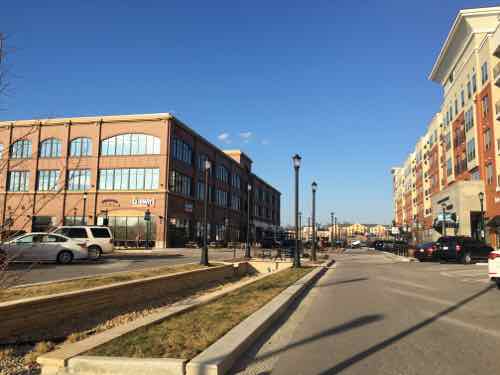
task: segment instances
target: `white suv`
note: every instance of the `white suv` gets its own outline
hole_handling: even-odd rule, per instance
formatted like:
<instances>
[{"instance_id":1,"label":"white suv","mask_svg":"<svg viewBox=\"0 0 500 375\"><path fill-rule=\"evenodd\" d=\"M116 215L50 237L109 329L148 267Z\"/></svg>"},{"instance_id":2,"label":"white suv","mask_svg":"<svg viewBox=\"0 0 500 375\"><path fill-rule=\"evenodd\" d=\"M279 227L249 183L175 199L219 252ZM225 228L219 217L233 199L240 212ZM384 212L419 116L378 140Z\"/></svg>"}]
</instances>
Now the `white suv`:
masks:
<instances>
[{"instance_id":1,"label":"white suv","mask_svg":"<svg viewBox=\"0 0 500 375\"><path fill-rule=\"evenodd\" d=\"M92 259L98 259L103 253L110 253L114 251L113 236L111 231L108 227L100 226L62 226L52 231L57 234L60 234L75 240L85 242L88 250L89 258Z\"/></svg>"},{"instance_id":2,"label":"white suv","mask_svg":"<svg viewBox=\"0 0 500 375\"><path fill-rule=\"evenodd\" d=\"M500 252L499 250L495 250L491 252L490 253L488 259L488 274L491 280L496 282L497 285L500 290Z\"/></svg>"}]
</instances>

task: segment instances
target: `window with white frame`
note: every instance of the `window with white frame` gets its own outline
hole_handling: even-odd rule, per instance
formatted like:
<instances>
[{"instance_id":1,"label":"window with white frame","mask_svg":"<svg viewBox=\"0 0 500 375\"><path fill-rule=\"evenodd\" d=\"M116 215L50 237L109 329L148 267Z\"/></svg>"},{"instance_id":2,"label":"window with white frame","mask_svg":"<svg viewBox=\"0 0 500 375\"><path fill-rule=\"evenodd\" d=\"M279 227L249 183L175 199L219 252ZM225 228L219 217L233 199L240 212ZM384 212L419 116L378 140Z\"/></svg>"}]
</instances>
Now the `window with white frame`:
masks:
<instances>
[{"instance_id":1,"label":"window with white frame","mask_svg":"<svg viewBox=\"0 0 500 375\"><path fill-rule=\"evenodd\" d=\"M13 159L21 159L30 158L32 154L32 144L30 140L28 140L22 139L17 141L11 145L10 150L10 157Z\"/></svg>"},{"instance_id":2,"label":"window with white frame","mask_svg":"<svg viewBox=\"0 0 500 375\"><path fill-rule=\"evenodd\" d=\"M53 191L57 190L57 187L60 173L59 170L38 170L37 187L37 191Z\"/></svg>"},{"instance_id":3,"label":"window with white frame","mask_svg":"<svg viewBox=\"0 0 500 375\"><path fill-rule=\"evenodd\" d=\"M474 160L475 160L475 139L473 138L467 142L467 161L470 162Z\"/></svg>"},{"instance_id":4,"label":"window with white frame","mask_svg":"<svg viewBox=\"0 0 500 375\"><path fill-rule=\"evenodd\" d=\"M24 192L28 191L29 186L29 182L30 172L28 171L10 171L8 174L8 184L10 192Z\"/></svg>"},{"instance_id":5,"label":"window with white frame","mask_svg":"<svg viewBox=\"0 0 500 375\"><path fill-rule=\"evenodd\" d=\"M488 128L484 133L484 140L485 150L489 150L491 148L492 144L491 133L491 129Z\"/></svg>"},{"instance_id":6,"label":"window with white frame","mask_svg":"<svg viewBox=\"0 0 500 375\"><path fill-rule=\"evenodd\" d=\"M81 191L86 190L90 188L90 169L76 169L68 171L68 176L67 189L71 191Z\"/></svg>"},{"instance_id":7,"label":"window with white frame","mask_svg":"<svg viewBox=\"0 0 500 375\"><path fill-rule=\"evenodd\" d=\"M39 154L40 158L44 158L59 157L61 156L61 141L58 139L54 138L50 138L41 142L40 147Z\"/></svg>"},{"instance_id":8,"label":"window with white frame","mask_svg":"<svg viewBox=\"0 0 500 375\"><path fill-rule=\"evenodd\" d=\"M471 107L470 109L465 112L465 127L466 131L469 131L474 125L474 117L473 108Z\"/></svg>"},{"instance_id":9,"label":"window with white frame","mask_svg":"<svg viewBox=\"0 0 500 375\"><path fill-rule=\"evenodd\" d=\"M493 170L493 164L491 163L490 162L487 166L486 170L487 178L487 184L492 184L493 182L494 175Z\"/></svg>"},{"instance_id":10,"label":"window with white frame","mask_svg":"<svg viewBox=\"0 0 500 375\"><path fill-rule=\"evenodd\" d=\"M487 95L481 99L482 107L482 113L483 117L486 117L488 115L489 111L489 96Z\"/></svg>"},{"instance_id":11,"label":"window with white frame","mask_svg":"<svg viewBox=\"0 0 500 375\"><path fill-rule=\"evenodd\" d=\"M485 61L481 67L481 82L483 86L488 80L488 65Z\"/></svg>"}]
</instances>

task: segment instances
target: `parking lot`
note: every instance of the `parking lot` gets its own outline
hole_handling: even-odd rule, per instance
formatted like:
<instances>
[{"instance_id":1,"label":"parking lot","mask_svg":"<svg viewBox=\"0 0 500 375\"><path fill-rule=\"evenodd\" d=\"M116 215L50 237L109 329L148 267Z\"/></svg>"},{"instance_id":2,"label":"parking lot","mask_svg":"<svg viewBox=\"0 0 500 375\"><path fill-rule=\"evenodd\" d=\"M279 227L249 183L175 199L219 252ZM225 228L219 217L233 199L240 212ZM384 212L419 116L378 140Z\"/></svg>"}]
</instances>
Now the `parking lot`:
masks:
<instances>
[{"instance_id":1,"label":"parking lot","mask_svg":"<svg viewBox=\"0 0 500 375\"><path fill-rule=\"evenodd\" d=\"M113 254L107 255L96 261L80 261L67 265L61 265L54 263L33 264L23 263L10 264L7 274L16 278L15 285L54 281L66 279L100 275L118 272L151 268L160 266L184 264L188 263L199 262L200 258L200 249L183 249L166 249L147 251L135 251L131 252L121 251L117 251ZM225 260L233 259L234 256L241 257L244 255L242 250L237 250L235 254L232 249L209 249L209 260Z\"/></svg>"}]
</instances>

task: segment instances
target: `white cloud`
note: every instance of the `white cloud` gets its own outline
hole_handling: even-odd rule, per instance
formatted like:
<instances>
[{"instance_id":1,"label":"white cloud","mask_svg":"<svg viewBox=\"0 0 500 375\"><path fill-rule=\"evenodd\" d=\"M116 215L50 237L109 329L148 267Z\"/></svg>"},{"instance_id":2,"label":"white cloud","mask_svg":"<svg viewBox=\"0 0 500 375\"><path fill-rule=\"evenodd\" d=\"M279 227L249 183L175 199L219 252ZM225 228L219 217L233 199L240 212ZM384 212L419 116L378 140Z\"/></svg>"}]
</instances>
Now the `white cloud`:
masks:
<instances>
[{"instance_id":1,"label":"white cloud","mask_svg":"<svg viewBox=\"0 0 500 375\"><path fill-rule=\"evenodd\" d=\"M240 133L240 137L243 139L249 139L252 135L253 133L249 131L247 132L242 132Z\"/></svg>"},{"instance_id":2,"label":"white cloud","mask_svg":"<svg viewBox=\"0 0 500 375\"><path fill-rule=\"evenodd\" d=\"M230 134L226 132L222 132L224 133L219 134L217 138L224 143L228 144L231 143Z\"/></svg>"}]
</instances>

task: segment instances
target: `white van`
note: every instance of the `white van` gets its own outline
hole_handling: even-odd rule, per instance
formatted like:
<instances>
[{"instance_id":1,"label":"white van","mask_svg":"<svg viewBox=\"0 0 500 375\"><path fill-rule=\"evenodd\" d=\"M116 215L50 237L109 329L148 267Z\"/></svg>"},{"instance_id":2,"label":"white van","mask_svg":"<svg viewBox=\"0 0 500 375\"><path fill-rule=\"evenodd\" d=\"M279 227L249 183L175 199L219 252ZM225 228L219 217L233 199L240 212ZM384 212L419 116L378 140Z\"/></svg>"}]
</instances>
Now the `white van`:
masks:
<instances>
[{"instance_id":1,"label":"white van","mask_svg":"<svg viewBox=\"0 0 500 375\"><path fill-rule=\"evenodd\" d=\"M61 226L54 230L53 233L60 234L77 241L85 242L88 250L89 258L92 259L98 259L102 254L111 253L114 251L113 235L111 231L108 227L100 226Z\"/></svg>"}]
</instances>

